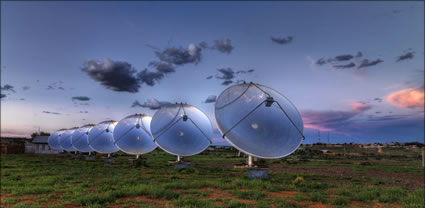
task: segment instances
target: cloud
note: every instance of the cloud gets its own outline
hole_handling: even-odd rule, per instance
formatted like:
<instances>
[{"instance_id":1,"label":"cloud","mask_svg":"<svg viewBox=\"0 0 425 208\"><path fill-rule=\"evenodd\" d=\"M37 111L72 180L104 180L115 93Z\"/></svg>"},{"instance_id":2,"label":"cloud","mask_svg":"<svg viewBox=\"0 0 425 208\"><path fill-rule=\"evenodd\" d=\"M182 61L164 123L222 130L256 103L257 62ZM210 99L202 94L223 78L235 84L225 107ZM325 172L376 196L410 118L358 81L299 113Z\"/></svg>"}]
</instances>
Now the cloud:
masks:
<instances>
[{"instance_id":1,"label":"cloud","mask_svg":"<svg viewBox=\"0 0 425 208\"><path fill-rule=\"evenodd\" d=\"M358 65L358 69L366 67L368 67L376 65L384 61L380 59L378 59L373 61L369 61L369 59L363 59L363 60L359 66Z\"/></svg>"},{"instance_id":2,"label":"cloud","mask_svg":"<svg viewBox=\"0 0 425 208\"><path fill-rule=\"evenodd\" d=\"M360 114L372 108L372 106L368 104L364 103L351 103L350 106L351 110L341 111L328 110L322 111L305 110L301 112L301 114L304 124L305 128L316 129L323 131L332 131L347 125L352 122L351 119Z\"/></svg>"},{"instance_id":3,"label":"cloud","mask_svg":"<svg viewBox=\"0 0 425 208\"><path fill-rule=\"evenodd\" d=\"M42 111L42 113L48 114L61 115L61 113L54 112L46 111Z\"/></svg>"},{"instance_id":4,"label":"cloud","mask_svg":"<svg viewBox=\"0 0 425 208\"><path fill-rule=\"evenodd\" d=\"M223 38L214 41L214 45L217 50L223 53L225 53L230 54L234 47L232 46L231 41L231 40L227 38Z\"/></svg>"},{"instance_id":5,"label":"cloud","mask_svg":"<svg viewBox=\"0 0 425 208\"><path fill-rule=\"evenodd\" d=\"M73 98L72 96L72 101L76 100L79 101L88 101L91 99L89 97L85 96L74 96Z\"/></svg>"},{"instance_id":6,"label":"cloud","mask_svg":"<svg viewBox=\"0 0 425 208\"><path fill-rule=\"evenodd\" d=\"M348 61L352 59L353 58L355 57L352 55L340 55L338 56L337 56L332 60L337 61Z\"/></svg>"},{"instance_id":7,"label":"cloud","mask_svg":"<svg viewBox=\"0 0 425 208\"><path fill-rule=\"evenodd\" d=\"M80 111L80 113L88 113L88 111Z\"/></svg>"},{"instance_id":8,"label":"cloud","mask_svg":"<svg viewBox=\"0 0 425 208\"><path fill-rule=\"evenodd\" d=\"M386 101L396 107L401 108L410 108L408 109L417 108L424 108L424 90L422 89L409 88L403 90L397 91L390 94L386 97Z\"/></svg>"},{"instance_id":9,"label":"cloud","mask_svg":"<svg viewBox=\"0 0 425 208\"><path fill-rule=\"evenodd\" d=\"M381 98L374 98L373 100L378 102L380 103L384 100Z\"/></svg>"},{"instance_id":10,"label":"cloud","mask_svg":"<svg viewBox=\"0 0 425 208\"><path fill-rule=\"evenodd\" d=\"M175 68L172 64L164 62L161 62L153 61L149 63L149 66L156 68L157 71L164 74L171 73L175 72Z\"/></svg>"},{"instance_id":11,"label":"cloud","mask_svg":"<svg viewBox=\"0 0 425 208\"><path fill-rule=\"evenodd\" d=\"M0 94L0 99L6 98L6 95L4 94Z\"/></svg>"},{"instance_id":12,"label":"cloud","mask_svg":"<svg viewBox=\"0 0 425 208\"><path fill-rule=\"evenodd\" d=\"M22 87L22 91L23 89L25 91L30 89L30 87L29 86L26 86Z\"/></svg>"},{"instance_id":13,"label":"cloud","mask_svg":"<svg viewBox=\"0 0 425 208\"><path fill-rule=\"evenodd\" d=\"M110 59L104 59L102 60L90 60L86 61L84 66L81 69L82 71L87 73L92 79L99 82L106 88L114 91L125 92L136 93L140 87L137 77L135 75L136 71L130 63L119 61L114 61Z\"/></svg>"},{"instance_id":14,"label":"cloud","mask_svg":"<svg viewBox=\"0 0 425 208\"><path fill-rule=\"evenodd\" d=\"M211 75L205 78L208 80L213 78L213 75Z\"/></svg>"},{"instance_id":15,"label":"cloud","mask_svg":"<svg viewBox=\"0 0 425 208\"><path fill-rule=\"evenodd\" d=\"M363 112L372 108L373 107L369 104L365 103L353 103L350 105L352 110L355 112Z\"/></svg>"},{"instance_id":16,"label":"cloud","mask_svg":"<svg viewBox=\"0 0 425 208\"><path fill-rule=\"evenodd\" d=\"M211 95L209 96L208 96L206 100L205 99L204 103L212 103L216 102L217 97L215 95Z\"/></svg>"},{"instance_id":17,"label":"cloud","mask_svg":"<svg viewBox=\"0 0 425 208\"><path fill-rule=\"evenodd\" d=\"M178 47L173 47L165 48L164 50L160 51L156 51L155 54L158 58L160 60L167 63L176 65L193 64L198 64L201 60L202 53L202 49L194 44L192 43L193 44L189 44L187 48Z\"/></svg>"},{"instance_id":18,"label":"cloud","mask_svg":"<svg viewBox=\"0 0 425 208\"><path fill-rule=\"evenodd\" d=\"M7 84L2 87L1 88L2 91L9 91L15 93L17 92L14 90L14 86Z\"/></svg>"},{"instance_id":19,"label":"cloud","mask_svg":"<svg viewBox=\"0 0 425 208\"><path fill-rule=\"evenodd\" d=\"M46 89L49 90L57 90L55 89L61 90L65 90L62 86L63 82L61 81L57 81L59 82L55 82L49 85L48 85Z\"/></svg>"},{"instance_id":20,"label":"cloud","mask_svg":"<svg viewBox=\"0 0 425 208\"><path fill-rule=\"evenodd\" d=\"M136 107L149 108L151 110L155 110L159 109L164 106L171 104L170 102L164 101L159 101L154 98L148 100L142 104L138 101L136 100L132 103L131 107Z\"/></svg>"},{"instance_id":21,"label":"cloud","mask_svg":"<svg viewBox=\"0 0 425 208\"><path fill-rule=\"evenodd\" d=\"M226 86L231 84L234 82L231 80L226 80L221 83L221 84Z\"/></svg>"},{"instance_id":22,"label":"cloud","mask_svg":"<svg viewBox=\"0 0 425 208\"><path fill-rule=\"evenodd\" d=\"M160 72L153 72L147 70L147 69L143 69L145 70L141 71L137 74L137 78L138 78L140 83L143 84L145 83L146 84L150 86L154 86L157 82L164 78L164 74Z\"/></svg>"},{"instance_id":23,"label":"cloud","mask_svg":"<svg viewBox=\"0 0 425 208\"><path fill-rule=\"evenodd\" d=\"M250 70L239 70L235 73L238 74L243 74L252 73L256 70L252 69L248 69Z\"/></svg>"},{"instance_id":24,"label":"cloud","mask_svg":"<svg viewBox=\"0 0 425 208\"><path fill-rule=\"evenodd\" d=\"M317 60L316 63L317 65L321 66L327 63L327 61L323 58L321 58Z\"/></svg>"},{"instance_id":25,"label":"cloud","mask_svg":"<svg viewBox=\"0 0 425 208\"><path fill-rule=\"evenodd\" d=\"M230 80L234 78L235 76L235 72L230 68L221 68L221 69L216 70L220 73L215 76L217 79Z\"/></svg>"},{"instance_id":26,"label":"cloud","mask_svg":"<svg viewBox=\"0 0 425 208\"><path fill-rule=\"evenodd\" d=\"M349 64L341 65L333 65L334 68L341 69L352 68L356 66L355 63L351 62Z\"/></svg>"},{"instance_id":27,"label":"cloud","mask_svg":"<svg viewBox=\"0 0 425 208\"><path fill-rule=\"evenodd\" d=\"M276 43L279 44L283 45L286 44L291 43L293 41L293 37L291 36L289 36L285 38L282 37L282 38L271 37L271 40Z\"/></svg>"},{"instance_id":28,"label":"cloud","mask_svg":"<svg viewBox=\"0 0 425 208\"><path fill-rule=\"evenodd\" d=\"M329 131L337 129L340 126L345 124L343 123L346 123L352 118L358 114L358 112L350 111L319 111L305 110L301 112L302 119L304 123L305 128L317 129L323 131Z\"/></svg>"},{"instance_id":29,"label":"cloud","mask_svg":"<svg viewBox=\"0 0 425 208\"><path fill-rule=\"evenodd\" d=\"M397 62L398 62L409 59L413 59L414 57L415 52L414 51L410 51L405 54L401 55L400 55L396 61Z\"/></svg>"}]
</instances>

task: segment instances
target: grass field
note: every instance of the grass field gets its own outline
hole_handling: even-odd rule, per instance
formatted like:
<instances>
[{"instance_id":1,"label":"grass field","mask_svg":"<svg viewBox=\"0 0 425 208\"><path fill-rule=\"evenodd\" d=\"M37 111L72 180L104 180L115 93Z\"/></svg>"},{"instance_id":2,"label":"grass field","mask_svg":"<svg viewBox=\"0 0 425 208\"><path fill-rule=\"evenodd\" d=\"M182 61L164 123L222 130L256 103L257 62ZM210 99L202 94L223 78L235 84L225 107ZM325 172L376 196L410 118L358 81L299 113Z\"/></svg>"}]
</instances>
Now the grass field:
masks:
<instances>
[{"instance_id":1,"label":"grass field","mask_svg":"<svg viewBox=\"0 0 425 208\"><path fill-rule=\"evenodd\" d=\"M54 155L1 155L1 207L208 207L413 207L424 207L424 169L421 165L420 150L407 151L400 148L385 148L383 154L376 153L376 149L365 150L346 147L346 152L353 152L357 154L343 156L339 154L329 155L321 154L318 146L294 154L284 159L265 160L270 169L268 180L248 180L246 169L234 169L233 165L245 159L236 156L236 152L228 150L207 151L199 155L187 158L192 164L190 169L177 171L167 161L176 158L157 149L146 156L149 167L134 168L128 159L135 157L122 154L118 154L116 162L111 167L105 167L103 160L99 157L95 162ZM334 148L331 152L343 152L341 148Z\"/></svg>"}]
</instances>

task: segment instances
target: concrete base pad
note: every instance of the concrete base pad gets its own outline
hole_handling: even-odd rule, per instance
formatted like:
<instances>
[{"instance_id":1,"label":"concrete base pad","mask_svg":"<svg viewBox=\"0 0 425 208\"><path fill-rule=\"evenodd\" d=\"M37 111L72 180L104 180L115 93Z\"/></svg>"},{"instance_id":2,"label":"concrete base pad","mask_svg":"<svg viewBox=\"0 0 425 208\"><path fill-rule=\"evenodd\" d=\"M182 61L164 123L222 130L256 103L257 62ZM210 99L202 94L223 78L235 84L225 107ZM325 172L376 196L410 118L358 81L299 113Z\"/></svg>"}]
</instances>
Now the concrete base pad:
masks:
<instances>
[{"instance_id":1,"label":"concrete base pad","mask_svg":"<svg viewBox=\"0 0 425 208\"><path fill-rule=\"evenodd\" d=\"M146 161L146 159L144 158L139 158L135 159L129 159L129 162L130 160L132 166L135 167L147 166Z\"/></svg>"},{"instance_id":2,"label":"concrete base pad","mask_svg":"<svg viewBox=\"0 0 425 208\"><path fill-rule=\"evenodd\" d=\"M94 161L96 159L95 155L87 155L86 157L85 155L85 160L90 161Z\"/></svg>"},{"instance_id":3,"label":"concrete base pad","mask_svg":"<svg viewBox=\"0 0 425 208\"><path fill-rule=\"evenodd\" d=\"M111 157L106 157L105 159L104 157L104 162L107 163L114 163L115 162L115 158Z\"/></svg>"},{"instance_id":4,"label":"concrete base pad","mask_svg":"<svg viewBox=\"0 0 425 208\"><path fill-rule=\"evenodd\" d=\"M262 168L248 168L248 178L251 179L268 179L268 169Z\"/></svg>"},{"instance_id":5,"label":"concrete base pad","mask_svg":"<svg viewBox=\"0 0 425 208\"><path fill-rule=\"evenodd\" d=\"M180 163L175 163L174 169L176 170L185 169L189 169L190 165L190 162L178 162Z\"/></svg>"}]
</instances>

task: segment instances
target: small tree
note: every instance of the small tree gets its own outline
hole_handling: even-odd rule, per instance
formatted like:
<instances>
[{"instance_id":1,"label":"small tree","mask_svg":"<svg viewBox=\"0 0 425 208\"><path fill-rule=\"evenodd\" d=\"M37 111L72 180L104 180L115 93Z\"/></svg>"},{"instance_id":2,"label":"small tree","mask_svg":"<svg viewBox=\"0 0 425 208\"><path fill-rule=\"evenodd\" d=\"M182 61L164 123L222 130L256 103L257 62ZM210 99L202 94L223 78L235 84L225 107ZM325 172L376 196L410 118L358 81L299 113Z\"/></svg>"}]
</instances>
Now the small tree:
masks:
<instances>
[{"instance_id":1,"label":"small tree","mask_svg":"<svg viewBox=\"0 0 425 208\"><path fill-rule=\"evenodd\" d=\"M31 134L31 138L33 139L37 136L50 136L50 133L47 133L42 131L40 132L35 132Z\"/></svg>"}]
</instances>

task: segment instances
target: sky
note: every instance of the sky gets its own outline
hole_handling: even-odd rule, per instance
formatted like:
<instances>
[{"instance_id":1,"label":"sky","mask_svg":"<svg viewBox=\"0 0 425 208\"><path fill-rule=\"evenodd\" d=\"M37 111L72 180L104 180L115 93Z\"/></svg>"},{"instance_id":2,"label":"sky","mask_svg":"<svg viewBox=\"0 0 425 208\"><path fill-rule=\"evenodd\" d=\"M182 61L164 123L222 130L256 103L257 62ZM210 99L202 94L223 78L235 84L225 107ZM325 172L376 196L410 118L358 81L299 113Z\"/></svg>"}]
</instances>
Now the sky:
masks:
<instances>
[{"instance_id":1,"label":"sky","mask_svg":"<svg viewBox=\"0 0 425 208\"><path fill-rule=\"evenodd\" d=\"M282 93L291 100L300 112L304 123L305 143L317 142L320 134L321 141L334 143L353 142L397 142L424 141L424 2L306 2L213 2L176 2L132 1L128 2L76 1L15 2L1 1L1 136L27 136L39 130L48 132L92 123L96 124L109 119L118 120L135 113L143 113L152 116L158 108L170 102L185 102L199 108L211 119L214 130L214 143L225 144L217 130L214 114L214 103L217 96L228 87L243 81L259 83L270 87Z\"/></svg>"}]
</instances>

